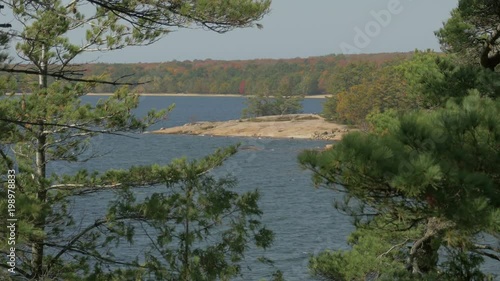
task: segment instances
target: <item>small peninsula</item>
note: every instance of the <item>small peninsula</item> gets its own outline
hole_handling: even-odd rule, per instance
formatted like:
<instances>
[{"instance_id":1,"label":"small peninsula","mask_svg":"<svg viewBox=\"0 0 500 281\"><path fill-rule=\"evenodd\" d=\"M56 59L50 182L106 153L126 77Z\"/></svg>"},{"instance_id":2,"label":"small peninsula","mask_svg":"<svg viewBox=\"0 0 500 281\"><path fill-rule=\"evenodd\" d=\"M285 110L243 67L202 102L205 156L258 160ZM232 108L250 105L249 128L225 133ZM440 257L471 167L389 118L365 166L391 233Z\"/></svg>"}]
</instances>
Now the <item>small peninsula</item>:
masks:
<instances>
[{"instance_id":1,"label":"small peninsula","mask_svg":"<svg viewBox=\"0 0 500 281\"><path fill-rule=\"evenodd\" d=\"M351 130L346 125L342 125L326 121L323 117L315 114L291 114L287 115L268 116L244 119L214 122L199 122L189 123L182 126L168 128L164 128L151 132L157 134L180 134L199 135L222 136L245 137L279 138L302 139L329 140L340 140L342 136Z\"/></svg>"}]
</instances>

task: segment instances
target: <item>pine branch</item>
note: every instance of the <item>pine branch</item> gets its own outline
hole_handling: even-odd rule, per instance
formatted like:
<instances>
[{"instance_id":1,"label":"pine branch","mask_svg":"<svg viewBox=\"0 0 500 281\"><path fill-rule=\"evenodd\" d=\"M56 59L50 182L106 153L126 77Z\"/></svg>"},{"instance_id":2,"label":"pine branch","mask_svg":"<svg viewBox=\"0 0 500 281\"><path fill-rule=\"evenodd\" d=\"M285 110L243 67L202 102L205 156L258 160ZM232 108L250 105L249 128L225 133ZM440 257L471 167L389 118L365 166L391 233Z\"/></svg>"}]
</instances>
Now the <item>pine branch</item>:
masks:
<instances>
[{"instance_id":1,"label":"pine branch","mask_svg":"<svg viewBox=\"0 0 500 281\"><path fill-rule=\"evenodd\" d=\"M122 265L134 267L139 268L147 268L145 267L134 263L124 262L109 258L103 256L97 253L93 253L77 247L67 247L55 244L49 243L44 243L45 246L56 248L61 248L62 246L64 250L78 253L79 254L92 257L99 261L104 262L111 264Z\"/></svg>"},{"instance_id":2,"label":"pine branch","mask_svg":"<svg viewBox=\"0 0 500 281\"><path fill-rule=\"evenodd\" d=\"M400 248L404 246L404 245L408 243L409 239L407 239L401 243L394 245L388 250L385 252L381 254L376 258L379 259L383 257L388 254L396 248Z\"/></svg>"},{"instance_id":3,"label":"pine branch","mask_svg":"<svg viewBox=\"0 0 500 281\"><path fill-rule=\"evenodd\" d=\"M500 255L495 254L482 251L476 250L474 250L472 251L478 254L483 255L490 258L495 260L500 261Z\"/></svg>"},{"instance_id":4,"label":"pine branch","mask_svg":"<svg viewBox=\"0 0 500 281\"><path fill-rule=\"evenodd\" d=\"M15 271L17 272L26 278L30 278L31 274L30 274L19 267L16 266ZM10 269L11 267L5 263L6 264L2 263L1 262L0 267L7 269ZM2 251L0 252L6 256L10 253L7 253Z\"/></svg>"},{"instance_id":5,"label":"pine branch","mask_svg":"<svg viewBox=\"0 0 500 281\"><path fill-rule=\"evenodd\" d=\"M123 186L121 183L113 184L98 185L90 186L87 184L73 184L67 183L69 184L56 184L52 185L47 189L50 190L56 190L54 189L61 190L72 190L76 189L85 188L85 187L94 189L101 188L105 188L109 189L118 188Z\"/></svg>"},{"instance_id":6,"label":"pine branch","mask_svg":"<svg viewBox=\"0 0 500 281\"><path fill-rule=\"evenodd\" d=\"M96 83L100 84L104 84L118 86L134 86L143 85L151 82L152 81L138 82L118 82L124 79L136 75L134 74L130 74L124 75L118 78L113 81L102 80L98 79L93 79L79 78L66 76L66 72L57 72L47 73L47 76L68 81L75 82ZM41 73L36 70L23 69L5 68L0 68L0 72L15 73L20 73L27 74L38 75Z\"/></svg>"},{"instance_id":7,"label":"pine branch","mask_svg":"<svg viewBox=\"0 0 500 281\"><path fill-rule=\"evenodd\" d=\"M99 259L109 262L122 265L131 265L133 264L125 263L121 262L102 257L101 255L90 254L89 252L85 252L80 249L72 247L74 244L79 241L79 239L91 231L109 222L107 219L98 219L91 225L87 227L77 235L70 240L68 244L62 246L55 244L45 243L45 245L53 247L57 247L62 248L54 257L51 264L48 265L49 270L54 262L58 259L64 254L69 251L75 251L83 254L87 254ZM126 220L133 219L138 219L139 217L122 216L114 219L114 221Z\"/></svg>"},{"instance_id":8,"label":"pine branch","mask_svg":"<svg viewBox=\"0 0 500 281\"><path fill-rule=\"evenodd\" d=\"M6 162L7 166L10 170L14 170L14 162L4 153L3 149L0 148L0 155L4 160Z\"/></svg>"},{"instance_id":9,"label":"pine branch","mask_svg":"<svg viewBox=\"0 0 500 281\"><path fill-rule=\"evenodd\" d=\"M491 245L475 244L474 243L474 248L477 249L489 250L500 253L500 248L489 246Z\"/></svg>"},{"instance_id":10,"label":"pine branch","mask_svg":"<svg viewBox=\"0 0 500 281\"><path fill-rule=\"evenodd\" d=\"M134 139L138 139L138 138L128 135L120 133L115 132L110 130L94 130L82 127L78 125L74 124L66 124L52 123L40 122L22 121L4 118L0 118L0 121L22 125L51 126L68 128L69 129L75 129L86 132L91 133L96 133L114 135L126 137Z\"/></svg>"}]
</instances>

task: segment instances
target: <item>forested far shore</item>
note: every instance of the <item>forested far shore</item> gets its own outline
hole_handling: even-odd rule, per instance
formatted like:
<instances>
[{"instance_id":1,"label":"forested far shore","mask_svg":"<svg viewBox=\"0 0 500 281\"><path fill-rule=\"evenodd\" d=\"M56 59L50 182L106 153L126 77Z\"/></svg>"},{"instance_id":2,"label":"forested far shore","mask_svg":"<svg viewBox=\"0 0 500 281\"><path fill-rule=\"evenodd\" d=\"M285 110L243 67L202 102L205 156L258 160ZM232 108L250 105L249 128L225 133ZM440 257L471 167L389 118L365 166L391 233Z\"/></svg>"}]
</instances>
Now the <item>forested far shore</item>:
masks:
<instances>
[{"instance_id":1,"label":"forested far shore","mask_svg":"<svg viewBox=\"0 0 500 281\"><path fill-rule=\"evenodd\" d=\"M379 66L404 60L413 56L413 52L406 53L392 53L345 55L332 55L317 57L285 59L264 59L225 61L215 60L174 61L159 63L132 63L122 64L98 63L68 66L76 71L83 69L85 74L75 78L113 81L117 83L102 84L97 82L91 93L98 94L112 93L122 86L128 84L131 90L139 93L158 94L195 94L226 95L230 94L245 95L259 94L264 88L274 92L285 81L296 94L302 94L307 96L331 94L335 92L334 75L340 69L352 63L365 62L369 64ZM17 92L27 92L31 84L38 83L38 78L32 75L22 74L2 73L16 78L10 80L16 84Z\"/></svg>"}]
</instances>

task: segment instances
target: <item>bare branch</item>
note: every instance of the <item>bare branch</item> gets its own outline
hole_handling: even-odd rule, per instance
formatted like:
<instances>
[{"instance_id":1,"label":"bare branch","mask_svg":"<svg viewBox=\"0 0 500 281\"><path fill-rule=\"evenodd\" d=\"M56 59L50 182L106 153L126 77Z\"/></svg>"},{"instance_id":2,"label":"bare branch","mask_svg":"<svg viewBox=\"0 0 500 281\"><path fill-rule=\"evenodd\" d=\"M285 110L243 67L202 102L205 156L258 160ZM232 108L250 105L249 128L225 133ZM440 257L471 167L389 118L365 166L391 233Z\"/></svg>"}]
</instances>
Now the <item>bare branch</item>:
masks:
<instances>
[{"instance_id":1,"label":"bare branch","mask_svg":"<svg viewBox=\"0 0 500 281\"><path fill-rule=\"evenodd\" d=\"M377 259L379 259L390 253L392 251L397 248L401 248L402 247L408 243L409 239L407 239L401 243L395 245L390 248L390 249L383 253L378 256Z\"/></svg>"},{"instance_id":2,"label":"bare branch","mask_svg":"<svg viewBox=\"0 0 500 281\"><path fill-rule=\"evenodd\" d=\"M96 79L90 79L71 77L66 76L64 72L57 72L47 73L48 76L68 81L78 82L95 83L113 85L123 85L134 86L146 84L152 81L140 82L118 82L125 78L132 76L136 74L130 74L124 75L120 77L113 81L100 80ZM24 69L2 68L0 72L15 73L19 73L39 75L40 73L39 71Z\"/></svg>"},{"instance_id":3,"label":"bare branch","mask_svg":"<svg viewBox=\"0 0 500 281\"><path fill-rule=\"evenodd\" d=\"M472 251L478 254L483 255L490 258L495 260L500 261L500 255L486 252L484 251L474 250Z\"/></svg>"},{"instance_id":4,"label":"bare branch","mask_svg":"<svg viewBox=\"0 0 500 281\"><path fill-rule=\"evenodd\" d=\"M116 135L130 138L137 139L137 138L132 136L108 130L94 130L78 126L79 125L73 124L60 124L56 123L38 122L24 121L2 118L0 118L0 122L1 121L18 124L19 125L35 125L40 126L44 125L45 126L49 126L64 127L70 129L75 129L86 132L91 133L98 133L103 134Z\"/></svg>"},{"instance_id":5,"label":"bare branch","mask_svg":"<svg viewBox=\"0 0 500 281\"><path fill-rule=\"evenodd\" d=\"M490 245L476 244L474 244L474 248L477 249L488 250L500 253L500 248L494 247Z\"/></svg>"}]
</instances>

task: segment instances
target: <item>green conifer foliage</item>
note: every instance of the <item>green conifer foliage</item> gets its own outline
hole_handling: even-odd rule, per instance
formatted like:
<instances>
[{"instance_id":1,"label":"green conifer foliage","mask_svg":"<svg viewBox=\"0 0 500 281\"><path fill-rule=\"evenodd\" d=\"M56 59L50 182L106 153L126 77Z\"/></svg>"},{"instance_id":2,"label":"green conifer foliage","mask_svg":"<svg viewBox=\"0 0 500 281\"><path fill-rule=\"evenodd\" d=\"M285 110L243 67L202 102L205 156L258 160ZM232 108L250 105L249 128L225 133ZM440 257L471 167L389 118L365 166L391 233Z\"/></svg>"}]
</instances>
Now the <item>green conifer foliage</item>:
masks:
<instances>
[{"instance_id":1,"label":"green conifer foliage","mask_svg":"<svg viewBox=\"0 0 500 281\"><path fill-rule=\"evenodd\" d=\"M226 177L216 178L209 172L222 164L225 159L236 152L236 146L219 151L198 161L191 162L180 160L166 166L152 165L98 173L82 170L70 175L49 172L49 164L94 160L95 156L88 150L92 138L103 134L127 136L131 133L141 133L149 126L165 117L172 107L167 105L160 111L151 111L141 118L133 114L139 103L139 96L129 91L122 79L110 80L105 73L83 78L84 70L81 65L73 64L75 59L84 53L118 50L126 47L152 44L175 28L201 26L221 33L240 27L252 26L268 12L270 1L239 0L235 1L85 1L17 1L0 1L19 23L13 26L21 28L9 32L22 64L10 64L3 61L1 71L34 77L18 87L5 76L0 84L0 167L1 171L0 219L6 222L9 215L9 185L15 190L16 245L16 262L14 274L2 269L1 280L30 280L226 280L239 274L239 264L248 245L253 242L259 247L269 247L273 234L259 224L258 192L239 194L232 191L235 181ZM116 192L117 198L104 213L89 222L75 220L72 203L76 197L102 192ZM100 100L95 104L84 104L80 99L99 83L121 86L110 98ZM134 257L117 256L116 247L136 243L140 233L152 238L147 250ZM134 200L134 190L140 187L158 187L158 191L143 201ZM2 254L12 252L8 243L9 229L1 228L0 248ZM9 268L7 254L0 257L0 267ZM6 173L15 169L15 184ZM211 235L221 235L214 244ZM85 35L73 40L78 32ZM21 89L20 95L12 94Z\"/></svg>"},{"instance_id":2,"label":"green conifer foliage","mask_svg":"<svg viewBox=\"0 0 500 281\"><path fill-rule=\"evenodd\" d=\"M429 112L421 111L399 117L399 124L390 126L385 133L351 133L331 149L323 152L307 151L301 154L299 160L304 167L313 171L315 184L345 193L344 201L337 203L336 207L354 217L357 229L350 237L351 250L344 252L326 252L312 258L310 266L314 275L333 280L362 280L373 275L390 279L403 274L440 280L461 280L453 269L457 266L468 270L464 276L479 274L484 281L485 275L477 272L477 266L486 258L499 261L498 236L500 232L500 128L498 120L500 113L500 101L482 97L477 92L473 92L460 103L449 102L445 108ZM439 251L447 251L447 262L438 262ZM484 243L484 234L491 235L490 243Z\"/></svg>"}]
</instances>

